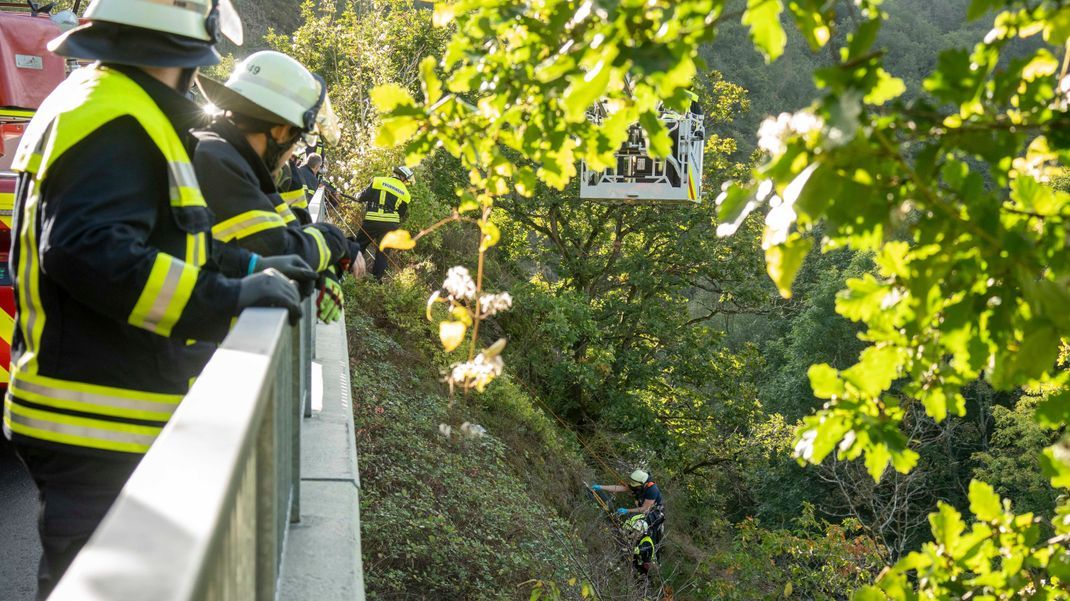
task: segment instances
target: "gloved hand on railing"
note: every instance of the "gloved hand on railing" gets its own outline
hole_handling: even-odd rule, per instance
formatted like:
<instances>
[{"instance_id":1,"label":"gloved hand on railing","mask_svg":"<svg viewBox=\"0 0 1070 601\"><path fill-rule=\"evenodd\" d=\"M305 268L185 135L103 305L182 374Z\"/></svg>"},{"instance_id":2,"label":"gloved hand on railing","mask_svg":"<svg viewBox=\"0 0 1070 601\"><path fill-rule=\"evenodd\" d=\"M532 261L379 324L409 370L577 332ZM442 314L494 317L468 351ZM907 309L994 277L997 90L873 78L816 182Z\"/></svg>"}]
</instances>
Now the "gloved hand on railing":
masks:
<instances>
[{"instance_id":1,"label":"gloved hand on railing","mask_svg":"<svg viewBox=\"0 0 1070 601\"><path fill-rule=\"evenodd\" d=\"M238 302L239 311L248 307L279 307L287 309L291 325L297 324L302 316L301 301L297 288L294 283L279 271L273 268L241 278Z\"/></svg>"},{"instance_id":2,"label":"gloved hand on railing","mask_svg":"<svg viewBox=\"0 0 1070 601\"><path fill-rule=\"evenodd\" d=\"M592 484L590 487L592 491L598 491L602 490L602 486L599 484Z\"/></svg>"},{"instance_id":3,"label":"gloved hand on railing","mask_svg":"<svg viewBox=\"0 0 1070 601\"><path fill-rule=\"evenodd\" d=\"M324 272L319 294L317 301L317 315L319 319L325 323L332 323L339 318L342 309L344 305L343 296L343 292L332 269Z\"/></svg>"},{"instance_id":4,"label":"gloved hand on railing","mask_svg":"<svg viewBox=\"0 0 1070 601\"><path fill-rule=\"evenodd\" d=\"M250 273L260 272L269 269L275 269L296 283L302 299L310 296L314 290L318 275L299 255L264 256L255 255L250 263Z\"/></svg>"},{"instance_id":5,"label":"gloved hand on railing","mask_svg":"<svg viewBox=\"0 0 1070 601\"><path fill-rule=\"evenodd\" d=\"M630 512L625 508L618 508L615 513L619 516L623 516Z\"/></svg>"}]
</instances>

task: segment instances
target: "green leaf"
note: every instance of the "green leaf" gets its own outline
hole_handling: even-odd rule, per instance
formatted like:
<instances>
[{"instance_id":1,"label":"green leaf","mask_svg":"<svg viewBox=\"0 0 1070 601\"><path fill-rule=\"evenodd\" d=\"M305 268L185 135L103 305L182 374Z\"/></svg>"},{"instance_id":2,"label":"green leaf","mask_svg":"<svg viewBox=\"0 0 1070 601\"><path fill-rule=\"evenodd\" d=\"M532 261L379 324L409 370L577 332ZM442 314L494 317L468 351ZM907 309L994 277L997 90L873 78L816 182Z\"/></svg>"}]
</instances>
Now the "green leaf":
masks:
<instances>
[{"instance_id":1,"label":"green leaf","mask_svg":"<svg viewBox=\"0 0 1070 601\"><path fill-rule=\"evenodd\" d=\"M1034 320L1029 327L1018 350L1015 360L1015 367L1020 377L1025 378L1037 377L1053 369L1059 352L1060 337L1055 327L1049 322L1045 320Z\"/></svg>"},{"instance_id":2,"label":"green leaf","mask_svg":"<svg viewBox=\"0 0 1070 601\"><path fill-rule=\"evenodd\" d=\"M819 464L827 457L851 429L851 424L843 413L838 411L823 411L817 414L806 417L797 432L793 454L801 462L807 462L813 464Z\"/></svg>"},{"instance_id":3,"label":"green leaf","mask_svg":"<svg viewBox=\"0 0 1070 601\"><path fill-rule=\"evenodd\" d=\"M655 112L651 111L646 111L640 115L639 122L646 134L649 142L649 152L652 156L659 157L665 157L672 153L672 140L664 124Z\"/></svg>"},{"instance_id":4,"label":"green leaf","mask_svg":"<svg viewBox=\"0 0 1070 601\"><path fill-rule=\"evenodd\" d=\"M792 294L791 288L794 280L806 257L813 246L813 240L803 237L796 233L791 235L785 243L771 247L766 250L766 260L768 273L783 298L791 298Z\"/></svg>"},{"instance_id":5,"label":"green leaf","mask_svg":"<svg viewBox=\"0 0 1070 601\"><path fill-rule=\"evenodd\" d=\"M410 92L398 84L390 83L373 88L370 94L372 102L377 110L381 113L387 113L400 106L411 106L416 104Z\"/></svg>"},{"instance_id":6,"label":"green leaf","mask_svg":"<svg viewBox=\"0 0 1070 601\"><path fill-rule=\"evenodd\" d=\"M763 54L767 62L771 62L781 56L786 45L787 37L780 21L780 16L784 8L782 0L748 0L746 9L742 17L742 23L750 28L750 35L754 43Z\"/></svg>"},{"instance_id":7,"label":"green leaf","mask_svg":"<svg viewBox=\"0 0 1070 601\"><path fill-rule=\"evenodd\" d=\"M999 0L972 0L967 11L967 19L973 21L983 16L1001 4Z\"/></svg>"},{"instance_id":8,"label":"green leaf","mask_svg":"<svg viewBox=\"0 0 1070 601\"><path fill-rule=\"evenodd\" d=\"M867 585L855 591L851 597L852 601L886 601L886 598L879 588Z\"/></svg>"},{"instance_id":9,"label":"green leaf","mask_svg":"<svg viewBox=\"0 0 1070 601\"><path fill-rule=\"evenodd\" d=\"M1035 412L1036 421L1042 427L1052 429L1057 429L1065 425L1070 424L1070 391L1063 391L1056 394L1049 395L1042 400L1037 406Z\"/></svg>"},{"instance_id":10,"label":"green leaf","mask_svg":"<svg viewBox=\"0 0 1070 601\"><path fill-rule=\"evenodd\" d=\"M749 189L735 182L731 182L726 184L721 193L715 200L718 210L717 216L718 222L716 233L720 237L732 236L758 205L757 201Z\"/></svg>"},{"instance_id":11,"label":"green leaf","mask_svg":"<svg viewBox=\"0 0 1070 601\"><path fill-rule=\"evenodd\" d=\"M843 398L845 392L844 383L840 378L837 370L827 364L816 364L809 367L808 374L812 390L815 397L825 399Z\"/></svg>"},{"instance_id":12,"label":"green leaf","mask_svg":"<svg viewBox=\"0 0 1070 601\"><path fill-rule=\"evenodd\" d=\"M999 496L991 485L977 480L971 480L969 488L970 511L981 521L989 522L997 520L1003 516L1001 500Z\"/></svg>"},{"instance_id":13,"label":"green leaf","mask_svg":"<svg viewBox=\"0 0 1070 601\"><path fill-rule=\"evenodd\" d=\"M950 505L941 501L938 505L938 512L929 515L929 519L935 541L949 552L954 549L965 527L964 523L959 512Z\"/></svg>"},{"instance_id":14,"label":"green leaf","mask_svg":"<svg viewBox=\"0 0 1070 601\"><path fill-rule=\"evenodd\" d=\"M515 187L518 194L524 197L531 197L534 193L537 182L535 174L531 167L525 166L518 171L515 181Z\"/></svg>"},{"instance_id":15,"label":"green leaf","mask_svg":"<svg viewBox=\"0 0 1070 601\"><path fill-rule=\"evenodd\" d=\"M796 26L805 38L812 51L816 52L825 46L831 38L831 30L829 21L821 11L811 6L804 6L800 3L794 1L789 3L789 8L793 15Z\"/></svg>"},{"instance_id":16,"label":"green leaf","mask_svg":"<svg viewBox=\"0 0 1070 601\"><path fill-rule=\"evenodd\" d=\"M1051 575L1060 579L1063 583L1070 582L1070 552L1064 548L1061 548L1053 555L1048 564L1048 571Z\"/></svg>"},{"instance_id":17,"label":"green leaf","mask_svg":"<svg viewBox=\"0 0 1070 601\"><path fill-rule=\"evenodd\" d=\"M893 99L897 98L906 91L906 86L902 79L894 77L883 69L877 69L877 82L864 98L865 103L873 105L882 105Z\"/></svg>"},{"instance_id":18,"label":"green leaf","mask_svg":"<svg viewBox=\"0 0 1070 601\"><path fill-rule=\"evenodd\" d=\"M442 95L442 83L435 71L436 61L433 57L428 56L421 61L420 66L421 81L426 103L432 104L438 101Z\"/></svg>"},{"instance_id":19,"label":"green leaf","mask_svg":"<svg viewBox=\"0 0 1070 601\"><path fill-rule=\"evenodd\" d=\"M903 362L904 354L899 348L892 346L870 346L863 350L860 356L860 360L857 364L842 372L842 377L856 389L866 398L874 399L890 388L892 383L899 375L901 366Z\"/></svg>"},{"instance_id":20,"label":"green leaf","mask_svg":"<svg viewBox=\"0 0 1070 601\"><path fill-rule=\"evenodd\" d=\"M572 80L571 84L565 91L563 101L566 117L573 122L579 122L585 120L587 110L603 95L609 83L612 67L603 59L597 63L593 68L581 77L577 76Z\"/></svg>"},{"instance_id":21,"label":"green leaf","mask_svg":"<svg viewBox=\"0 0 1070 601\"><path fill-rule=\"evenodd\" d=\"M1043 33L1044 40L1053 46L1062 47L1070 36L1070 7L1063 6L1056 11L1053 15L1049 16Z\"/></svg>"},{"instance_id":22,"label":"green leaf","mask_svg":"<svg viewBox=\"0 0 1070 601\"><path fill-rule=\"evenodd\" d=\"M1040 461L1043 473L1050 479L1052 486L1059 488L1070 488L1070 449L1067 448L1065 440L1057 444L1044 449Z\"/></svg>"}]
</instances>

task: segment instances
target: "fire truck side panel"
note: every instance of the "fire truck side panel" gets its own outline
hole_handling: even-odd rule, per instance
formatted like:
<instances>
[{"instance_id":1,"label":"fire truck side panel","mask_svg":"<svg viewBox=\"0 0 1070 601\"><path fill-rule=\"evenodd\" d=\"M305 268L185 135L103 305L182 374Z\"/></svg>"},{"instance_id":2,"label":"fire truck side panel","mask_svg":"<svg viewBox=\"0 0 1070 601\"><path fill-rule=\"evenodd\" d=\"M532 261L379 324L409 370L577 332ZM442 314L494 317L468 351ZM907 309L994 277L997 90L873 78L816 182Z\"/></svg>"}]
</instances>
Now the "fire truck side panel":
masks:
<instances>
[{"instance_id":1,"label":"fire truck side panel","mask_svg":"<svg viewBox=\"0 0 1070 601\"><path fill-rule=\"evenodd\" d=\"M24 13L0 12L0 83L0 116L5 108L36 109L47 96L65 77L65 59L47 51L47 43L61 33L59 27L45 16L34 17Z\"/></svg>"}]
</instances>

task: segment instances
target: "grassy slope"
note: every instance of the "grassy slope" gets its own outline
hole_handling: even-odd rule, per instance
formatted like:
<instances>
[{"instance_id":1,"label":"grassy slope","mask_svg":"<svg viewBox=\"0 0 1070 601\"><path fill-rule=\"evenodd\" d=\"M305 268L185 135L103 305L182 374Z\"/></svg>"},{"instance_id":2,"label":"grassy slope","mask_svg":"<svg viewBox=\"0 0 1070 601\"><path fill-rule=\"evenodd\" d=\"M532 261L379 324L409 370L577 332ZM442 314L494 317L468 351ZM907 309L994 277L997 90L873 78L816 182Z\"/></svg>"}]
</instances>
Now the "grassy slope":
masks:
<instances>
[{"instance_id":1,"label":"grassy slope","mask_svg":"<svg viewBox=\"0 0 1070 601\"><path fill-rule=\"evenodd\" d=\"M531 589L529 579L584 580L588 554L570 519L577 506L590 504L576 496L583 467L576 450L516 386L504 377L481 396L449 398L439 372L450 361L438 348L429 323L422 319L423 305L430 291L409 271L382 286L369 282L348 285L347 316L362 489L361 508L365 574L370 599L527 599ZM464 420L484 425L489 433L484 438L444 437L438 425L448 422L456 431Z\"/></svg>"}]
</instances>

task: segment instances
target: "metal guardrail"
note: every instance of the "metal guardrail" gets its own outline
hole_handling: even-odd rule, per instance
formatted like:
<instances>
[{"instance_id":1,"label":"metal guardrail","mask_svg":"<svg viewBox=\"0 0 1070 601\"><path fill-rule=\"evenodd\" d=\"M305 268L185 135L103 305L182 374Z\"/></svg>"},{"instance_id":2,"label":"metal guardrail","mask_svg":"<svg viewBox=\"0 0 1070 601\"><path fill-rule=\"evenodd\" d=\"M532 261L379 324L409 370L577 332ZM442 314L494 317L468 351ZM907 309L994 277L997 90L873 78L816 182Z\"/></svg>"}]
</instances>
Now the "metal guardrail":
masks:
<instances>
[{"instance_id":1,"label":"metal guardrail","mask_svg":"<svg viewBox=\"0 0 1070 601\"><path fill-rule=\"evenodd\" d=\"M306 334L313 328L308 305L303 327L290 327L282 309L246 309L130 479L108 515L50 596L50 601L190 601L275 600L288 523L299 520L300 446L301 416L309 401L310 350Z\"/></svg>"},{"instance_id":2,"label":"metal guardrail","mask_svg":"<svg viewBox=\"0 0 1070 601\"><path fill-rule=\"evenodd\" d=\"M297 326L289 327L284 309L249 309L244 311L121 492L108 514L49 597L49 601L265 601L277 599L284 548L289 525L300 521L301 420L312 415L312 359L315 353L315 307L312 299L305 300L303 318ZM321 220L324 190L320 187L309 206L314 221Z\"/></svg>"}]
</instances>

